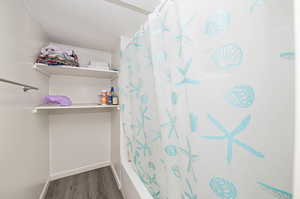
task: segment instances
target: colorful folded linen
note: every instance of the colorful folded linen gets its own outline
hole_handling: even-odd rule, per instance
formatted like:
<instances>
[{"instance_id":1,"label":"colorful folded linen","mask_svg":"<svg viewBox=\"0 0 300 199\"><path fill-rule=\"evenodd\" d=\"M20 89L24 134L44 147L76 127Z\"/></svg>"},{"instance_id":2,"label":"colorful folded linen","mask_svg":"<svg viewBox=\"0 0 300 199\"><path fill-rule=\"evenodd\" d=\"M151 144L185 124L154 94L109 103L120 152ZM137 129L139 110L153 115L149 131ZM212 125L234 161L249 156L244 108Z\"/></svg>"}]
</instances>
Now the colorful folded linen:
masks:
<instances>
[{"instance_id":1,"label":"colorful folded linen","mask_svg":"<svg viewBox=\"0 0 300 199\"><path fill-rule=\"evenodd\" d=\"M72 105L71 99L69 97L65 96L45 96L43 100L43 104L54 104L62 106L68 106Z\"/></svg>"},{"instance_id":2,"label":"colorful folded linen","mask_svg":"<svg viewBox=\"0 0 300 199\"><path fill-rule=\"evenodd\" d=\"M36 63L40 63L50 65L65 65L79 67L78 57L73 50L69 49L64 49L56 46L52 44L51 44L46 47L41 49L40 55L38 57L36 61Z\"/></svg>"}]
</instances>

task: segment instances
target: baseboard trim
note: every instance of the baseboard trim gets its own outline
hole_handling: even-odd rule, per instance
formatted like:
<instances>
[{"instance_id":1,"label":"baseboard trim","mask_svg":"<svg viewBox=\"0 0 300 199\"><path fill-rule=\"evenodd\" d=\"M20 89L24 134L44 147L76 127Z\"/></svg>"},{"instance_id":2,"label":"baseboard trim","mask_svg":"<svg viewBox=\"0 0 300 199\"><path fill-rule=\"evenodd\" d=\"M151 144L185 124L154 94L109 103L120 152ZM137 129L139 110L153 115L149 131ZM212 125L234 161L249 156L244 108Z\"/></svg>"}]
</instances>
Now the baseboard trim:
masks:
<instances>
[{"instance_id":1,"label":"baseboard trim","mask_svg":"<svg viewBox=\"0 0 300 199\"><path fill-rule=\"evenodd\" d=\"M50 179L51 181L59 179L70 176L78 174L89 171L105 167L110 166L111 166L111 163L108 161L104 162L102 162L78 168L55 173L50 175Z\"/></svg>"},{"instance_id":2,"label":"baseboard trim","mask_svg":"<svg viewBox=\"0 0 300 199\"><path fill-rule=\"evenodd\" d=\"M39 199L45 199L48 189L50 182L50 180L47 180L45 184L39 197Z\"/></svg>"},{"instance_id":3,"label":"baseboard trim","mask_svg":"<svg viewBox=\"0 0 300 199\"><path fill-rule=\"evenodd\" d=\"M119 190L121 190L121 182L118 175L116 170L114 166L113 165L112 163L110 166L111 167L114 178L117 183Z\"/></svg>"}]
</instances>

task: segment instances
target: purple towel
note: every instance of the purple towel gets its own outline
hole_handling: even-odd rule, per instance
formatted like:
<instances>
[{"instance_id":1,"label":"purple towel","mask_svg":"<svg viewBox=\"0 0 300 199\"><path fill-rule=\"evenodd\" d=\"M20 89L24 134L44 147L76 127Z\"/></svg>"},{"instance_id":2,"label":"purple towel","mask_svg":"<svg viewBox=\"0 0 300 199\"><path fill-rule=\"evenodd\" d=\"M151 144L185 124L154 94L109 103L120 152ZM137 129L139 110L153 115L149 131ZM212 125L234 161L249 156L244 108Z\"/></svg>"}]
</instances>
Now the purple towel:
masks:
<instances>
[{"instance_id":1,"label":"purple towel","mask_svg":"<svg viewBox=\"0 0 300 199\"><path fill-rule=\"evenodd\" d=\"M43 100L43 104L55 104L63 106L68 106L72 105L72 103L69 97L65 96L45 96Z\"/></svg>"}]
</instances>

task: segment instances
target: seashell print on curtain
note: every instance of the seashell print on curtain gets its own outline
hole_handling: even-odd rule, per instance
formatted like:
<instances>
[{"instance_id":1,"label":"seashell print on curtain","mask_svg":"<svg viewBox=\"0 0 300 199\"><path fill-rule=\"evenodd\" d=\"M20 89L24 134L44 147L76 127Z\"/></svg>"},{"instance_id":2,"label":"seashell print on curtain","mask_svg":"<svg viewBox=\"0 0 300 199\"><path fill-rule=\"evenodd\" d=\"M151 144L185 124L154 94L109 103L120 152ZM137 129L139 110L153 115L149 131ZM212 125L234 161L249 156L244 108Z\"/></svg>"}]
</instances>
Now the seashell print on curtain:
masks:
<instances>
[{"instance_id":1,"label":"seashell print on curtain","mask_svg":"<svg viewBox=\"0 0 300 199\"><path fill-rule=\"evenodd\" d=\"M249 0L242 1L226 0L211 0L206 2L191 0L169 0L161 10L155 10L122 51L122 62L119 81L122 119L122 127L126 137L126 144L133 168L154 199L236 199L240 198L247 199L259 198L264 199L292 199L293 127L293 84L294 62L292 19L292 1L279 1Z\"/></svg>"}]
</instances>

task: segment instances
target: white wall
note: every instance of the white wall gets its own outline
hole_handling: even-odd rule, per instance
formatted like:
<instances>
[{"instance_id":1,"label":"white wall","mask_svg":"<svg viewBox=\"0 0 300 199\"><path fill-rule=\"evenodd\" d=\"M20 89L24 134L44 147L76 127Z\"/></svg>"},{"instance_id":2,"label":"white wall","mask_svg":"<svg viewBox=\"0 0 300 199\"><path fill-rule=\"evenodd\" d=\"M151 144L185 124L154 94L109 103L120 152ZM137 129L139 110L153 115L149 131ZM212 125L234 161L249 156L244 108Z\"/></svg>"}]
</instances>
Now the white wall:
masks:
<instances>
[{"instance_id":1,"label":"white wall","mask_svg":"<svg viewBox=\"0 0 300 199\"><path fill-rule=\"evenodd\" d=\"M50 172L51 178L56 178L75 170L92 167L110 162L111 150L111 113L107 112L99 112L91 110L84 111L65 111L51 112L49 116L50 140ZM111 84L110 80L73 76L51 76L49 80L49 95L64 95L70 97L73 103L98 103L100 99L98 95L102 89L106 89L110 88ZM79 58L80 65L87 65L90 59L100 61L111 63L111 54L107 52L54 43L52 43L58 46L70 48L75 51Z\"/></svg>"},{"instance_id":2,"label":"white wall","mask_svg":"<svg viewBox=\"0 0 300 199\"><path fill-rule=\"evenodd\" d=\"M115 48L112 54L112 67L119 68L121 65L121 56L122 52L126 47L129 43L131 39L128 37L124 36L120 36L118 45L116 49Z\"/></svg>"},{"instance_id":3,"label":"white wall","mask_svg":"<svg viewBox=\"0 0 300 199\"><path fill-rule=\"evenodd\" d=\"M61 173L79 168L102 163L110 161L110 154L111 150L110 139L111 134L110 113L108 112L99 112L88 110L89 111L66 112L66 111L54 113L51 113L49 117L50 133L50 168L51 176L55 176ZM50 86L49 91L50 95L65 95L70 97L73 103L97 103L99 100L97 95L99 94L101 89L106 89L110 87L110 80L80 77L62 76L52 76L50 79Z\"/></svg>"},{"instance_id":4,"label":"white wall","mask_svg":"<svg viewBox=\"0 0 300 199\"><path fill-rule=\"evenodd\" d=\"M48 1L34 0L27 0L32 14L41 24L51 40L60 43L79 46L86 48L98 49L102 50L111 51L117 43L117 40L119 36L124 34L129 36L134 33L147 17L142 14L129 9L124 8L120 6L104 0L91 0L87 1L79 0L52 0ZM150 0L142 0L148 2Z\"/></svg>"},{"instance_id":5,"label":"white wall","mask_svg":"<svg viewBox=\"0 0 300 199\"><path fill-rule=\"evenodd\" d=\"M0 82L0 174L1 178L0 183L0 199L37 199L49 175L49 150L48 119L47 115L32 113L32 108L39 103L43 95L48 94L48 80L42 75L31 68L40 49L47 42L46 38L40 30L39 26L33 22L26 12L26 8L23 1L18 0L0 1L0 22L1 26L0 37L0 78L4 78L33 85L39 87L40 91L31 91L24 93L21 88Z\"/></svg>"},{"instance_id":6,"label":"white wall","mask_svg":"<svg viewBox=\"0 0 300 199\"><path fill-rule=\"evenodd\" d=\"M296 97L295 124L295 152L294 159L295 157L294 168L294 198L300 198L300 134L299 136L300 128L300 107L299 103L300 97L300 70L299 66L300 64L300 60L298 54L298 53L300 49L300 40L299 36L300 32L300 2L298 1L294 1L294 16L295 24L294 22L295 34L295 41L296 41L295 45L296 49L296 58L295 71L295 77L296 90L295 88L296 93L295 97Z\"/></svg>"}]
</instances>

